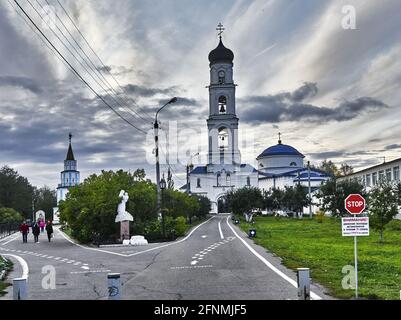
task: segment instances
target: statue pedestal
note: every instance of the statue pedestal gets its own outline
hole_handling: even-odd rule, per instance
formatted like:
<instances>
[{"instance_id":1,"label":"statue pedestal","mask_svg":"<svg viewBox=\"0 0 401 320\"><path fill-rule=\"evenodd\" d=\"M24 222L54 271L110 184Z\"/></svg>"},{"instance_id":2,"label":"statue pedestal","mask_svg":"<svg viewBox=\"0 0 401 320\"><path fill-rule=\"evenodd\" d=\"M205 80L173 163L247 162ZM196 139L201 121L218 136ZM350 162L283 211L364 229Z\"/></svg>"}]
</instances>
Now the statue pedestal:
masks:
<instances>
[{"instance_id":1,"label":"statue pedestal","mask_svg":"<svg viewBox=\"0 0 401 320\"><path fill-rule=\"evenodd\" d=\"M121 241L128 240L130 239L130 230L129 225L130 221L121 221L120 224L120 237Z\"/></svg>"}]
</instances>

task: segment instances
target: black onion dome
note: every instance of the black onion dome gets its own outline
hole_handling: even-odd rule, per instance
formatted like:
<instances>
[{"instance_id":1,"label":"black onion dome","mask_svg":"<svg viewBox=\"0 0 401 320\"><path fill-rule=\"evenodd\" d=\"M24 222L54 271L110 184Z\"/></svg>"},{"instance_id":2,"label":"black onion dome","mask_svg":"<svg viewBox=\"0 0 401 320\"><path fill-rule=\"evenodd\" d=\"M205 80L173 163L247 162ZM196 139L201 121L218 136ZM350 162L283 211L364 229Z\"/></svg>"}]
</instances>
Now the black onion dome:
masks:
<instances>
[{"instance_id":1,"label":"black onion dome","mask_svg":"<svg viewBox=\"0 0 401 320\"><path fill-rule=\"evenodd\" d=\"M209 56L209 60L211 64L218 63L218 62L223 63L233 63L234 57L234 55L232 51L224 46L221 39L220 40L219 45L213 50L210 52Z\"/></svg>"}]
</instances>

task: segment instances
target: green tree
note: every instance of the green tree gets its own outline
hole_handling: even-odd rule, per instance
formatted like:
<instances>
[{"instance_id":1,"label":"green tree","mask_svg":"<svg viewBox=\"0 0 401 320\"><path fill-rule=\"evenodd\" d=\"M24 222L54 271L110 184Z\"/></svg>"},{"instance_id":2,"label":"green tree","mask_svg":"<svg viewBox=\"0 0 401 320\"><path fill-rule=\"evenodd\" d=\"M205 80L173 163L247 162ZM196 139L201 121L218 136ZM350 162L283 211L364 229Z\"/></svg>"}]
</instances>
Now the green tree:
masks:
<instances>
[{"instance_id":1,"label":"green tree","mask_svg":"<svg viewBox=\"0 0 401 320\"><path fill-rule=\"evenodd\" d=\"M363 185L356 181L350 181L346 180L338 182L336 178L333 178L326 181L321 187L319 191L316 196L320 201L320 206L325 212L329 212L336 217L340 217L348 215L344 205L346 197L351 194L360 194L365 197L366 193L363 186Z\"/></svg>"},{"instance_id":2,"label":"green tree","mask_svg":"<svg viewBox=\"0 0 401 320\"><path fill-rule=\"evenodd\" d=\"M337 167L331 160L324 160L317 169L321 170L325 172L334 177L339 177L341 174L340 170Z\"/></svg>"},{"instance_id":3,"label":"green tree","mask_svg":"<svg viewBox=\"0 0 401 320\"><path fill-rule=\"evenodd\" d=\"M380 242L384 241L383 240L383 233L385 225L391 221L398 213L398 209L400 202L398 194L398 188L392 185L386 181L380 181L376 186L372 188L368 195L368 207L370 219L370 223L372 227L379 231L380 237Z\"/></svg>"},{"instance_id":4,"label":"green tree","mask_svg":"<svg viewBox=\"0 0 401 320\"><path fill-rule=\"evenodd\" d=\"M94 174L89 177L81 184L70 189L66 199L60 203L60 220L71 228L72 236L81 242L87 243L98 237L102 240L113 240L117 238L118 234L118 226L114 221L117 211L117 207L121 200L118 197L120 190L125 190L130 196L127 206L127 211L131 213L134 217L134 224L141 224L145 221L155 220L157 218L156 209L156 186L148 181L139 180L132 174L120 170L116 172L110 171L102 171L101 175Z\"/></svg>"},{"instance_id":5,"label":"green tree","mask_svg":"<svg viewBox=\"0 0 401 320\"><path fill-rule=\"evenodd\" d=\"M11 208L0 208L0 224L13 223L20 223L24 220L22 215L15 210Z\"/></svg>"},{"instance_id":6,"label":"green tree","mask_svg":"<svg viewBox=\"0 0 401 320\"><path fill-rule=\"evenodd\" d=\"M253 218L254 212L257 209L263 208L264 205L264 201L262 193L260 189L255 187L245 187L232 191L228 192L226 196L227 205L234 214L239 215L244 215L247 222L251 222Z\"/></svg>"},{"instance_id":7,"label":"green tree","mask_svg":"<svg viewBox=\"0 0 401 320\"><path fill-rule=\"evenodd\" d=\"M340 175L342 176L346 176L352 174L354 171L352 166L347 164L348 163L342 163L340 169Z\"/></svg>"},{"instance_id":8,"label":"green tree","mask_svg":"<svg viewBox=\"0 0 401 320\"><path fill-rule=\"evenodd\" d=\"M32 213L32 200L34 188L32 186L26 178L19 175L17 171L7 166L5 166L0 169L0 203L3 207L12 208L19 212L26 218L31 217Z\"/></svg>"},{"instance_id":9,"label":"green tree","mask_svg":"<svg viewBox=\"0 0 401 320\"><path fill-rule=\"evenodd\" d=\"M309 204L308 200L306 188L299 184L298 184L293 187L290 187L286 186L284 192L282 201L284 206L290 211L291 211L295 212L298 216L302 217L303 208Z\"/></svg>"},{"instance_id":10,"label":"green tree","mask_svg":"<svg viewBox=\"0 0 401 320\"><path fill-rule=\"evenodd\" d=\"M51 220L53 219L53 209L57 204L57 200L55 191L50 189L50 188L46 186L39 189L35 188L34 192L35 204L35 211L42 210L46 213L46 219Z\"/></svg>"},{"instance_id":11,"label":"green tree","mask_svg":"<svg viewBox=\"0 0 401 320\"><path fill-rule=\"evenodd\" d=\"M277 210L281 210L283 207L283 203L284 193L285 192L280 189L276 188L273 188L267 191L264 191L263 195L264 201L264 207L268 210L274 211Z\"/></svg>"}]
</instances>

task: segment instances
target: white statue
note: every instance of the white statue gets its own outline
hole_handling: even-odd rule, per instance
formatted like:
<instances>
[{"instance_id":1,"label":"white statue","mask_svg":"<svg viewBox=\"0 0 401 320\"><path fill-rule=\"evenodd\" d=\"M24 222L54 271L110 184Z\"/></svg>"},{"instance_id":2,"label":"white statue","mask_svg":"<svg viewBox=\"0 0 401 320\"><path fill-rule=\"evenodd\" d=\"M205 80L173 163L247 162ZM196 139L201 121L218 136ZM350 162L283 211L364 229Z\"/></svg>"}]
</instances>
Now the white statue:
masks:
<instances>
[{"instance_id":1,"label":"white statue","mask_svg":"<svg viewBox=\"0 0 401 320\"><path fill-rule=\"evenodd\" d=\"M128 193L123 190L121 190L119 196L122 200L120 204L118 206L118 213L115 219L115 221L116 223L124 221L133 221L133 216L129 213L126 210L126 204L129 198Z\"/></svg>"}]
</instances>

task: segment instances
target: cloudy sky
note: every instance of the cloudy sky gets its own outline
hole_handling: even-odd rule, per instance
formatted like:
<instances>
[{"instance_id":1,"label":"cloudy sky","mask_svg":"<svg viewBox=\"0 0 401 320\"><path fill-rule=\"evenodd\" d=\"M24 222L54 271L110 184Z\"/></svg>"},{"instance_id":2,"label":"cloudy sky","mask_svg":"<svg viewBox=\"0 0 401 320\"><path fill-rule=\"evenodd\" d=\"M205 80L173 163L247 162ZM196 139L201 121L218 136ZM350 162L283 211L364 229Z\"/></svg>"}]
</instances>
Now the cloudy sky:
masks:
<instances>
[{"instance_id":1,"label":"cloudy sky","mask_svg":"<svg viewBox=\"0 0 401 320\"><path fill-rule=\"evenodd\" d=\"M160 117L163 132L169 132L169 137L178 135L170 149L170 163L176 173L176 186L181 185L184 174L184 165L190 154L201 148L202 157L193 160L204 162L208 105L209 53L218 43L216 27L220 21L225 25L224 44L234 51L234 77L237 84L237 112L240 119L240 134L254 142L243 146L242 153L243 162L254 164L254 158L266 148L276 143L279 130L283 135L283 142L295 147L315 164L327 158L339 163L346 161L357 169L401 156L401 4L400 0L364 1L267 0L261 1L237 0L202 1L182 0L135 1L128 0L17 0L20 5L67 60L104 100L130 123L124 122L84 85L43 41L13 0L0 0L0 166L6 164L15 168L35 185L57 186L68 143L68 133L72 131L74 149L82 177L104 169L144 169L153 178L153 154L152 121L156 108L174 96L179 97L179 102L166 108ZM349 5L356 11L356 29L343 28L343 22L349 22ZM92 47L92 51L67 16L60 3ZM163 142L161 152L167 152Z\"/></svg>"}]
</instances>

